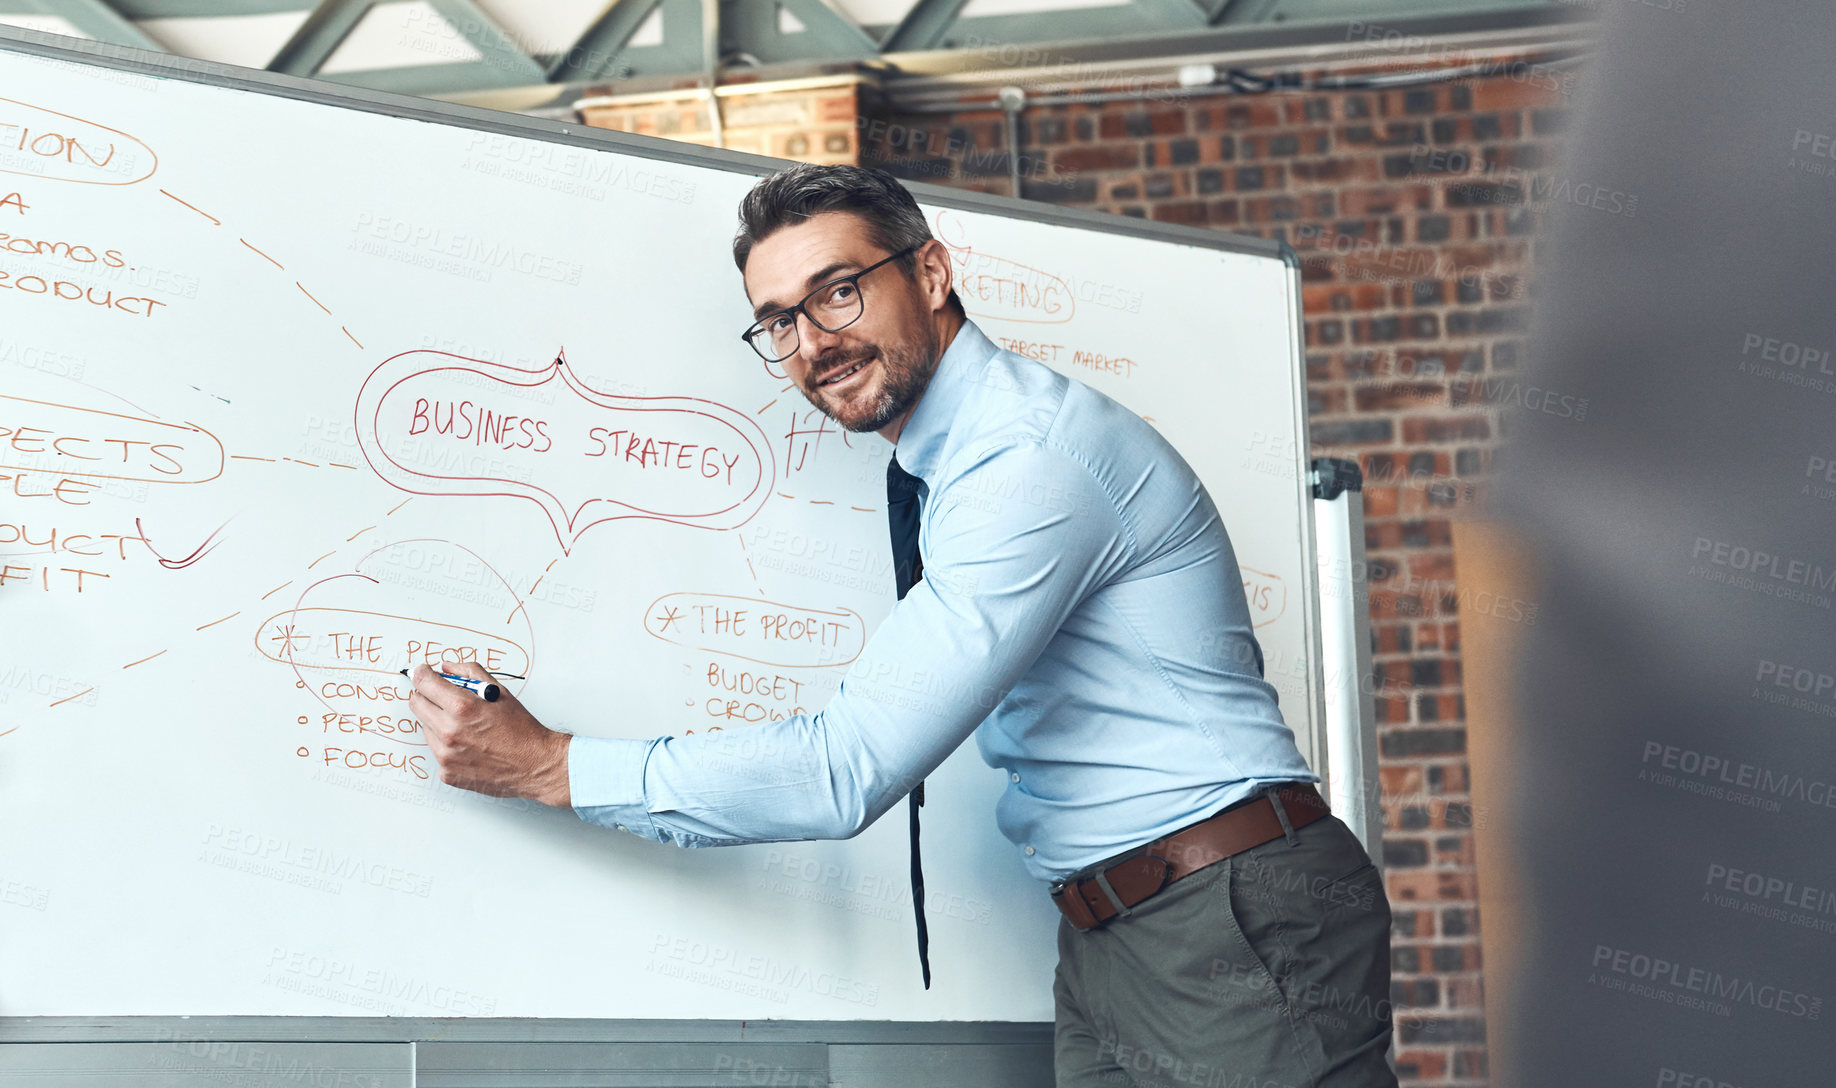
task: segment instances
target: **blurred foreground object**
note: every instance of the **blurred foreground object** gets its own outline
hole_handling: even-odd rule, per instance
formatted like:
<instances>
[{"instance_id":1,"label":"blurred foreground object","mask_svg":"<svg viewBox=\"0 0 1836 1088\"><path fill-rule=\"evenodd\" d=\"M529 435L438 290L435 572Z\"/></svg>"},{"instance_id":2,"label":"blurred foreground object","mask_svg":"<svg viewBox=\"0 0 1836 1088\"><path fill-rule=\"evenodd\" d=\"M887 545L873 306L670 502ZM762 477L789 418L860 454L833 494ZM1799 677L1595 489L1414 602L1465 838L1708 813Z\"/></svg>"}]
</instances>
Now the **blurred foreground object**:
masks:
<instances>
[{"instance_id":1,"label":"blurred foreground object","mask_svg":"<svg viewBox=\"0 0 1836 1088\"><path fill-rule=\"evenodd\" d=\"M1644 1L1613 4L1565 155L1543 179L1551 188L1528 384L1587 405L1584 417L1522 411L1500 468L1499 509L1540 562L1535 619L1521 631L1510 794L1489 797L1522 868L1500 877L1531 897L1517 906L1520 944L1486 980L1513 1017L1491 1053L1494 1086L1645 1086L1826 1084L1836 1028L1825 1005L1836 986L1836 476L1825 475L1836 454L1836 90L1826 60L1836 41L1836 9L1820 3Z\"/></svg>"}]
</instances>

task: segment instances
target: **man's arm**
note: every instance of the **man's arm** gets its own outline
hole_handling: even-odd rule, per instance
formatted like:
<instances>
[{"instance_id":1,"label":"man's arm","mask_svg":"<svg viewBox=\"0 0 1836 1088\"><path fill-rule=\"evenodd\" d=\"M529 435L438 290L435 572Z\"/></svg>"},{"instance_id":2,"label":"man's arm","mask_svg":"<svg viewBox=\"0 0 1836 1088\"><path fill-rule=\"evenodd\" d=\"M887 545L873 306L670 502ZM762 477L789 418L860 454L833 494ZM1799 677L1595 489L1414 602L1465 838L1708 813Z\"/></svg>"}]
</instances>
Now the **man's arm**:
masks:
<instances>
[{"instance_id":1,"label":"man's arm","mask_svg":"<svg viewBox=\"0 0 1836 1088\"><path fill-rule=\"evenodd\" d=\"M824 710L730 731L641 740L574 737L568 753L569 800L582 819L683 846L850 837L870 824L927 776L969 735L1027 670L1083 598L1125 567L1134 543L1112 500L1083 464L1055 448L1016 442L988 451L932 497L940 505L929 521L924 577L877 630Z\"/></svg>"}]
</instances>

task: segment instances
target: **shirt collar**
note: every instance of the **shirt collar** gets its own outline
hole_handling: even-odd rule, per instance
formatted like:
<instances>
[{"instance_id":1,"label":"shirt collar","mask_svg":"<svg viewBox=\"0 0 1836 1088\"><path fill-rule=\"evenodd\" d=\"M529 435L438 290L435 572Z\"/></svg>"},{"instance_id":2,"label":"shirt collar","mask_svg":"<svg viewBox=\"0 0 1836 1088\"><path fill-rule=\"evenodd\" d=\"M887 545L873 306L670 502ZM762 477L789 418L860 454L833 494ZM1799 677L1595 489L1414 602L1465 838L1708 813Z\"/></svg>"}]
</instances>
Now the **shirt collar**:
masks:
<instances>
[{"instance_id":1,"label":"shirt collar","mask_svg":"<svg viewBox=\"0 0 1836 1088\"><path fill-rule=\"evenodd\" d=\"M943 454L952 421L960 417L959 409L998 349L973 322L965 319L939 361L937 368L904 426L894 450L894 457L902 469L924 480L928 486Z\"/></svg>"}]
</instances>

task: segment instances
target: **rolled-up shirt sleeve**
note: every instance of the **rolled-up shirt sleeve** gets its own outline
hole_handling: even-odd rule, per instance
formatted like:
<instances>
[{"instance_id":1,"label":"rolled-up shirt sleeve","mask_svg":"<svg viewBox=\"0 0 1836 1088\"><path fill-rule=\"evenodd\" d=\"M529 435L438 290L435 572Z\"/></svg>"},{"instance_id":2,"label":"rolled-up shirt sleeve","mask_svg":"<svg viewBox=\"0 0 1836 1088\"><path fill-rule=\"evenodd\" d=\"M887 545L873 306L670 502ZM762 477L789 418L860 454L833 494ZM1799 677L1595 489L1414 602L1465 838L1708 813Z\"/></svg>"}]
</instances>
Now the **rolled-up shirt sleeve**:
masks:
<instances>
[{"instance_id":1,"label":"rolled-up shirt sleeve","mask_svg":"<svg viewBox=\"0 0 1836 1088\"><path fill-rule=\"evenodd\" d=\"M1135 543L1116 500L1091 468L1067 450L1026 438L967 452L937 474L934 509L927 499L922 540L923 577L878 627L823 710L739 729L646 740L575 737L570 745L569 774L573 808L586 821L684 847L851 837L871 824L909 792L965 740L1032 665L1069 615L1089 594L1126 568Z\"/></svg>"}]
</instances>

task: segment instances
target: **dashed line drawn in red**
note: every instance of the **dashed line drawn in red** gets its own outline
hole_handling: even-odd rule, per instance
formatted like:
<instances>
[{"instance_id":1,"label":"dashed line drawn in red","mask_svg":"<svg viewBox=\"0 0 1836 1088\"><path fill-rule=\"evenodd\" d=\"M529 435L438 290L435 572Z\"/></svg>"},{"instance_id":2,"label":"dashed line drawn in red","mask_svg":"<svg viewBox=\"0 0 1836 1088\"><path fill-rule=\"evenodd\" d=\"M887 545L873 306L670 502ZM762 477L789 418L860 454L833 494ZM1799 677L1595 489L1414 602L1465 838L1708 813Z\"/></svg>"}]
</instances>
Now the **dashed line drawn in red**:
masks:
<instances>
[{"instance_id":1,"label":"dashed line drawn in red","mask_svg":"<svg viewBox=\"0 0 1836 1088\"><path fill-rule=\"evenodd\" d=\"M239 611L197 627L196 630L200 631L224 622L241 614Z\"/></svg>"},{"instance_id":2,"label":"dashed line drawn in red","mask_svg":"<svg viewBox=\"0 0 1836 1088\"><path fill-rule=\"evenodd\" d=\"M123 665L121 669L127 669L154 659L168 652L165 648L155 653L139 660Z\"/></svg>"},{"instance_id":3,"label":"dashed line drawn in red","mask_svg":"<svg viewBox=\"0 0 1836 1088\"><path fill-rule=\"evenodd\" d=\"M308 570L313 569L320 562L334 554L336 550L328 552L314 560L313 562L308 565Z\"/></svg>"},{"instance_id":4,"label":"dashed line drawn in red","mask_svg":"<svg viewBox=\"0 0 1836 1088\"><path fill-rule=\"evenodd\" d=\"M866 508L855 506L850 506L850 509L855 511L872 513L876 512L876 508Z\"/></svg>"},{"instance_id":5,"label":"dashed line drawn in red","mask_svg":"<svg viewBox=\"0 0 1836 1088\"><path fill-rule=\"evenodd\" d=\"M524 607L523 602L519 601L517 605L507 617L504 624L508 625L513 620L518 612L523 611Z\"/></svg>"},{"instance_id":6,"label":"dashed line drawn in red","mask_svg":"<svg viewBox=\"0 0 1836 1088\"><path fill-rule=\"evenodd\" d=\"M331 315L331 311L315 297L300 283L296 280L296 287L310 300L328 315Z\"/></svg>"},{"instance_id":7,"label":"dashed line drawn in red","mask_svg":"<svg viewBox=\"0 0 1836 1088\"><path fill-rule=\"evenodd\" d=\"M361 529L347 538L347 543L353 540L358 536L365 532L371 531L377 527L373 525L362 529Z\"/></svg>"},{"instance_id":8,"label":"dashed line drawn in red","mask_svg":"<svg viewBox=\"0 0 1836 1088\"><path fill-rule=\"evenodd\" d=\"M755 415L762 415L767 410L777 403L779 398L774 398L774 399L755 412Z\"/></svg>"},{"instance_id":9,"label":"dashed line drawn in red","mask_svg":"<svg viewBox=\"0 0 1836 1088\"><path fill-rule=\"evenodd\" d=\"M761 591L763 587L759 584L757 575L749 556L746 552L746 548L743 536L736 534L734 538L738 540L749 571L755 583Z\"/></svg>"},{"instance_id":10,"label":"dashed line drawn in red","mask_svg":"<svg viewBox=\"0 0 1836 1088\"><path fill-rule=\"evenodd\" d=\"M367 350L363 344L349 331L347 327L341 326L341 329L348 338L361 350Z\"/></svg>"},{"instance_id":11,"label":"dashed line drawn in red","mask_svg":"<svg viewBox=\"0 0 1836 1088\"><path fill-rule=\"evenodd\" d=\"M135 520L136 531L139 535L140 541L155 557L162 567L171 570L182 569L200 560L215 547L214 541L227 525L227 521L214 530L190 555L178 560L170 560L164 557L154 549L138 516Z\"/></svg>"},{"instance_id":12,"label":"dashed line drawn in red","mask_svg":"<svg viewBox=\"0 0 1836 1088\"><path fill-rule=\"evenodd\" d=\"M413 500L411 499L407 499L399 503L388 511L384 516L390 516Z\"/></svg>"},{"instance_id":13,"label":"dashed line drawn in red","mask_svg":"<svg viewBox=\"0 0 1836 1088\"><path fill-rule=\"evenodd\" d=\"M50 707L55 707L93 692L95 689L92 687L72 695L49 704Z\"/></svg>"},{"instance_id":14,"label":"dashed line drawn in red","mask_svg":"<svg viewBox=\"0 0 1836 1088\"><path fill-rule=\"evenodd\" d=\"M527 592L532 595L541 582L545 577L545 573L543 576L539 576L535 582L531 586Z\"/></svg>"},{"instance_id":15,"label":"dashed line drawn in red","mask_svg":"<svg viewBox=\"0 0 1836 1088\"><path fill-rule=\"evenodd\" d=\"M230 455L231 459L241 459L265 462L275 462L279 459L268 457L263 457L251 455Z\"/></svg>"},{"instance_id":16,"label":"dashed line drawn in red","mask_svg":"<svg viewBox=\"0 0 1836 1088\"><path fill-rule=\"evenodd\" d=\"M304 465L310 467L320 467L319 464L299 459L289 457L283 459L294 463Z\"/></svg>"},{"instance_id":17,"label":"dashed line drawn in red","mask_svg":"<svg viewBox=\"0 0 1836 1088\"><path fill-rule=\"evenodd\" d=\"M246 238L240 238L242 244L260 256L267 260L277 268L284 270L284 266L272 257L258 248L249 243Z\"/></svg>"},{"instance_id":18,"label":"dashed line drawn in red","mask_svg":"<svg viewBox=\"0 0 1836 1088\"><path fill-rule=\"evenodd\" d=\"M159 191L175 201L210 220L216 225L221 226L223 222L215 217L178 197L162 188Z\"/></svg>"},{"instance_id":19,"label":"dashed line drawn in red","mask_svg":"<svg viewBox=\"0 0 1836 1088\"><path fill-rule=\"evenodd\" d=\"M292 584L292 580L274 588L260 598L260 600L265 600L281 590Z\"/></svg>"},{"instance_id":20,"label":"dashed line drawn in red","mask_svg":"<svg viewBox=\"0 0 1836 1088\"><path fill-rule=\"evenodd\" d=\"M333 462L326 465L329 467L344 469L356 471L356 466Z\"/></svg>"},{"instance_id":21,"label":"dashed line drawn in red","mask_svg":"<svg viewBox=\"0 0 1836 1088\"><path fill-rule=\"evenodd\" d=\"M815 505L834 505L834 500L819 500L811 499L806 501Z\"/></svg>"}]
</instances>

